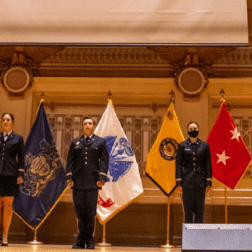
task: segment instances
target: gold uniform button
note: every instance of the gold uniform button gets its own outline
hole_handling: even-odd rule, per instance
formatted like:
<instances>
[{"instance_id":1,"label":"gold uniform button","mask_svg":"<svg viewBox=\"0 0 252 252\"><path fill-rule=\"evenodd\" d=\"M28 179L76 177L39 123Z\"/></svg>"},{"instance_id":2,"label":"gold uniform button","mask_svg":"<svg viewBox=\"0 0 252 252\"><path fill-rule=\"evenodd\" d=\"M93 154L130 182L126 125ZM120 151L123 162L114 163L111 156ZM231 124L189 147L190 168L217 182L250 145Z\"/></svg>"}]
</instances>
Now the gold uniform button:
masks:
<instances>
[{"instance_id":1,"label":"gold uniform button","mask_svg":"<svg viewBox=\"0 0 252 252\"><path fill-rule=\"evenodd\" d=\"M195 171L195 168L192 170Z\"/></svg>"},{"instance_id":2,"label":"gold uniform button","mask_svg":"<svg viewBox=\"0 0 252 252\"><path fill-rule=\"evenodd\" d=\"M87 162L84 163L87 164Z\"/></svg>"},{"instance_id":3,"label":"gold uniform button","mask_svg":"<svg viewBox=\"0 0 252 252\"><path fill-rule=\"evenodd\" d=\"M195 166L195 163L192 164Z\"/></svg>"},{"instance_id":4,"label":"gold uniform button","mask_svg":"<svg viewBox=\"0 0 252 252\"><path fill-rule=\"evenodd\" d=\"M87 157L84 158L87 159Z\"/></svg>"}]
</instances>

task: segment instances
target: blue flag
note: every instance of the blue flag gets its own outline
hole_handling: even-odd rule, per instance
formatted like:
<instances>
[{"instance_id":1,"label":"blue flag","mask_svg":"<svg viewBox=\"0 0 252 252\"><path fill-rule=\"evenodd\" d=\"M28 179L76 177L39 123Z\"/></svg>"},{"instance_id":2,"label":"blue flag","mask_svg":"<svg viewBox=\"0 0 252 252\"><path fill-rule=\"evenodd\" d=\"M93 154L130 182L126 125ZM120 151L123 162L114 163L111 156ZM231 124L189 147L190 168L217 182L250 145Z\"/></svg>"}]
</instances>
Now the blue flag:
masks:
<instances>
[{"instance_id":1,"label":"blue flag","mask_svg":"<svg viewBox=\"0 0 252 252\"><path fill-rule=\"evenodd\" d=\"M66 188L65 170L63 168L62 162L54 141L44 109L44 103L41 102L35 123L33 125L25 144L25 171L23 177L23 182L19 186L19 192L18 196L13 203L13 208L15 212L30 228L35 230L39 228L39 227L50 213L59 200L61 196Z\"/></svg>"}]
</instances>

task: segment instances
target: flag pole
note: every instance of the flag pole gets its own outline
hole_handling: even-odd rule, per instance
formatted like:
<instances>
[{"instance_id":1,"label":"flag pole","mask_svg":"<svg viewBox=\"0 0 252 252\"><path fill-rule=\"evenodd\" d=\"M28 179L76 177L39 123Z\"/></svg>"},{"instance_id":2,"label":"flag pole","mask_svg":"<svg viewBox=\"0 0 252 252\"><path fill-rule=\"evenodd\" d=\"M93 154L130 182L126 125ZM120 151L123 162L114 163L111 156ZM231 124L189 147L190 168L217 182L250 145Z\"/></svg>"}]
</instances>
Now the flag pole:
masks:
<instances>
[{"instance_id":1,"label":"flag pole","mask_svg":"<svg viewBox=\"0 0 252 252\"><path fill-rule=\"evenodd\" d=\"M160 245L160 248L168 248L166 249L172 248L175 246L171 245L169 240L170 232L169 233L170 229L170 196L168 196L167 211L167 235L166 244L164 245ZM170 93L171 97L170 102L173 102L174 103L175 94L172 89Z\"/></svg>"},{"instance_id":2,"label":"flag pole","mask_svg":"<svg viewBox=\"0 0 252 252\"><path fill-rule=\"evenodd\" d=\"M227 186L225 185L224 193L225 201L225 223L226 225L228 221L228 217L227 214L228 216L227 209ZM225 101L224 96L225 92L222 88L220 92L221 96L221 100L220 98L221 106L225 103Z\"/></svg>"},{"instance_id":3,"label":"flag pole","mask_svg":"<svg viewBox=\"0 0 252 252\"><path fill-rule=\"evenodd\" d=\"M227 209L227 186L225 186L225 224L229 223L228 222Z\"/></svg>"},{"instance_id":4,"label":"flag pole","mask_svg":"<svg viewBox=\"0 0 252 252\"><path fill-rule=\"evenodd\" d=\"M40 245L44 243L40 241L37 241L37 229L35 229L34 232L34 236L33 241L28 241L27 244L34 245ZM44 100L44 92L42 92L41 97L40 103L36 114L37 116L40 106L40 105Z\"/></svg>"},{"instance_id":5,"label":"flag pole","mask_svg":"<svg viewBox=\"0 0 252 252\"><path fill-rule=\"evenodd\" d=\"M160 245L161 248L166 248L170 249L168 248L173 248L174 246L170 244L169 239L170 222L170 197L168 197L167 212L167 237L166 244L164 245Z\"/></svg>"},{"instance_id":6,"label":"flag pole","mask_svg":"<svg viewBox=\"0 0 252 252\"><path fill-rule=\"evenodd\" d=\"M37 241L37 229L35 229L34 232L34 236L33 241L28 241L27 244L36 245L40 245L44 243L40 241Z\"/></svg>"},{"instance_id":7,"label":"flag pole","mask_svg":"<svg viewBox=\"0 0 252 252\"><path fill-rule=\"evenodd\" d=\"M113 245L110 243L106 243L105 228L105 224L101 225L103 226L103 234L102 243L97 243L96 245L99 247L110 247Z\"/></svg>"},{"instance_id":8,"label":"flag pole","mask_svg":"<svg viewBox=\"0 0 252 252\"><path fill-rule=\"evenodd\" d=\"M105 230L106 231L105 223L101 226L103 226L103 232L102 243L97 243L96 245L99 247L110 247L113 245L110 243L106 243L106 237L105 232L106 234ZM111 99L112 94L110 90L109 91L107 95L109 100Z\"/></svg>"}]
</instances>

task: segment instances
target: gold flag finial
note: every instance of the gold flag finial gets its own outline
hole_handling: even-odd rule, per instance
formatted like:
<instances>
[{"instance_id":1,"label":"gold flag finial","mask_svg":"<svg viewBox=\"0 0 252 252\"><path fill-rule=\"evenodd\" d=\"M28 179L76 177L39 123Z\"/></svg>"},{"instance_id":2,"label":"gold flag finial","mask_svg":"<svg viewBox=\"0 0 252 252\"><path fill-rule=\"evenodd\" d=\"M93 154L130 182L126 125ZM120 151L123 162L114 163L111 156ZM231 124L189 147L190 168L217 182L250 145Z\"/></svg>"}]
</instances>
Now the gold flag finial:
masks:
<instances>
[{"instance_id":1,"label":"gold flag finial","mask_svg":"<svg viewBox=\"0 0 252 252\"><path fill-rule=\"evenodd\" d=\"M173 90L173 88L170 93L171 97L170 102L176 103L175 102L175 94Z\"/></svg>"},{"instance_id":2,"label":"gold flag finial","mask_svg":"<svg viewBox=\"0 0 252 252\"><path fill-rule=\"evenodd\" d=\"M109 100L111 98L112 94L110 90L109 89L109 91L107 95Z\"/></svg>"},{"instance_id":3,"label":"gold flag finial","mask_svg":"<svg viewBox=\"0 0 252 252\"><path fill-rule=\"evenodd\" d=\"M225 90L224 92L223 87L220 92L221 96L220 103L221 101L221 105L223 105L226 101L224 98Z\"/></svg>"},{"instance_id":4,"label":"gold flag finial","mask_svg":"<svg viewBox=\"0 0 252 252\"><path fill-rule=\"evenodd\" d=\"M44 96L44 92L42 92L40 102L41 103L45 101Z\"/></svg>"},{"instance_id":5,"label":"gold flag finial","mask_svg":"<svg viewBox=\"0 0 252 252\"><path fill-rule=\"evenodd\" d=\"M109 89L108 95L107 93L109 103L113 106L113 103L111 99L112 94L110 90Z\"/></svg>"}]
</instances>

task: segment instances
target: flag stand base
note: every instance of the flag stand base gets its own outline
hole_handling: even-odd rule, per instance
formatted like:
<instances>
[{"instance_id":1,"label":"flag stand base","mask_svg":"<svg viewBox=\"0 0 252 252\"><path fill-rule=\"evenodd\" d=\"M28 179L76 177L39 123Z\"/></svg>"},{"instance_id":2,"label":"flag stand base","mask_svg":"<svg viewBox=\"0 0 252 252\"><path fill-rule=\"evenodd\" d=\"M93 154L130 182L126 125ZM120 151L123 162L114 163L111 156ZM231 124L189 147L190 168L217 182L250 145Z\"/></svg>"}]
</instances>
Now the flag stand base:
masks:
<instances>
[{"instance_id":1,"label":"flag stand base","mask_svg":"<svg viewBox=\"0 0 252 252\"><path fill-rule=\"evenodd\" d=\"M28 241L27 244L34 245L42 245L43 243L43 242L35 240L31 241Z\"/></svg>"},{"instance_id":2,"label":"flag stand base","mask_svg":"<svg viewBox=\"0 0 252 252\"><path fill-rule=\"evenodd\" d=\"M96 246L101 247L110 247L113 245L110 243L103 242L101 243L97 243Z\"/></svg>"},{"instance_id":3,"label":"flag stand base","mask_svg":"<svg viewBox=\"0 0 252 252\"><path fill-rule=\"evenodd\" d=\"M34 232L34 236L33 241L28 241L27 244L34 245L39 245L43 244L43 242L37 241L37 229L35 229Z\"/></svg>"},{"instance_id":4,"label":"flag stand base","mask_svg":"<svg viewBox=\"0 0 252 252\"><path fill-rule=\"evenodd\" d=\"M105 224L103 224L103 234L102 243L97 243L96 245L99 247L110 247L113 245L109 243L106 243L105 232Z\"/></svg>"},{"instance_id":5,"label":"flag stand base","mask_svg":"<svg viewBox=\"0 0 252 252\"><path fill-rule=\"evenodd\" d=\"M160 248L165 248L169 249L170 248L174 248L174 246L168 243L164 245L160 245Z\"/></svg>"},{"instance_id":6,"label":"flag stand base","mask_svg":"<svg viewBox=\"0 0 252 252\"><path fill-rule=\"evenodd\" d=\"M99 247L110 247L113 245L110 243L106 243L106 239L104 237L102 240L102 243L97 243L96 245Z\"/></svg>"}]
</instances>

